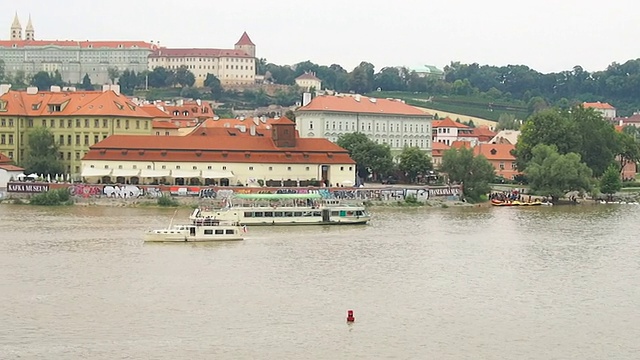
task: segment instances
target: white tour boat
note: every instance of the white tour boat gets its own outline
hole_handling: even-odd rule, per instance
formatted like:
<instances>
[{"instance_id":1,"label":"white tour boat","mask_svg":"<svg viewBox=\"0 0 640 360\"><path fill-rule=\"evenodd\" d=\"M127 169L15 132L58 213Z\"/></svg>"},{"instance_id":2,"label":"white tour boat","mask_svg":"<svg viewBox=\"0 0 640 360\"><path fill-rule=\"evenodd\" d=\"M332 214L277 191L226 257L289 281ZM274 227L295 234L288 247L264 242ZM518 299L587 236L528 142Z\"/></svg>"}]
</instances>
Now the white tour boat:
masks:
<instances>
[{"instance_id":1,"label":"white tour boat","mask_svg":"<svg viewBox=\"0 0 640 360\"><path fill-rule=\"evenodd\" d=\"M234 241L243 240L246 232L246 226L239 225L238 221L213 219L209 218L198 218L194 215L199 211L195 210L191 217L191 224L172 225L165 229L152 230L145 232L145 242L200 242L223 241Z\"/></svg>"},{"instance_id":2,"label":"white tour boat","mask_svg":"<svg viewBox=\"0 0 640 360\"><path fill-rule=\"evenodd\" d=\"M343 204L337 199L322 199L321 194L236 194L232 200L227 200L227 204L224 208L210 209L204 208L196 209L191 218L193 220L199 219L236 220L242 225L332 225L365 224L370 220L371 216L363 205L353 205Z\"/></svg>"}]
</instances>

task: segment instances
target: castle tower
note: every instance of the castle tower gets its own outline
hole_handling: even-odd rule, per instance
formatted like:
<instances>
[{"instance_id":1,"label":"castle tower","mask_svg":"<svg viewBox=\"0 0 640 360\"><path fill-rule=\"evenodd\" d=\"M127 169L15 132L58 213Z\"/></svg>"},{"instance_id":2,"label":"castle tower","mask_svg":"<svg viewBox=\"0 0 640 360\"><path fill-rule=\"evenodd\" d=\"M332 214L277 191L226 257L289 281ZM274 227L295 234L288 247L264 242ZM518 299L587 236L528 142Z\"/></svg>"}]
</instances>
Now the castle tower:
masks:
<instances>
[{"instance_id":1,"label":"castle tower","mask_svg":"<svg viewBox=\"0 0 640 360\"><path fill-rule=\"evenodd\" d=\"M14 41L19 40L17 41L22 40L22 27L19 21L18 16L16 11L16 13L13 22L11 26L11 34L10 39Z\"/></svg>"},{"instance_id":2,"label":"castle tower","mask_svg":"<svg viewBox=\"0 0 640 360\"><path fill-rule=\"evenodd\" d=\"M34 29L32 24L31 15L29 15L29 18L28 23L25 30L25 40L27 41L31 41L35 40L35 34Z\"/></svg>"},{"instance_id":3,"label":"castle tower","mask_svg":"<svg viewBox=\"0 0 640 360\"><path fill-rule=\"evenodd\" d=\"M235 50L240 50L255 58L256 48L255 44L253 43L246 32L244 32L241 37L235 45Z\"/></svg>"}]
</instances>

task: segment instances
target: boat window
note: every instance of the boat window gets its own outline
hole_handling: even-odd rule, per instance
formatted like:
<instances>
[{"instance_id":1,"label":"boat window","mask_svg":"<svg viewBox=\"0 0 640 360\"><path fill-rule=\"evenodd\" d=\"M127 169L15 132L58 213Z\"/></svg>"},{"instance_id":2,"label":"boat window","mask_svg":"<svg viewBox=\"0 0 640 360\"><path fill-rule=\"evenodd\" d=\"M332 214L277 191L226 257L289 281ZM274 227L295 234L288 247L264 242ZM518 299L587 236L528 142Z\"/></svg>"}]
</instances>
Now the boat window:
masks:
<instances>
[{"instance_id":1,"label":"boat window","mask_svg":"<svg viewBox=\"0 0 640 360\"><path fill-rule=\"evenodd\" d=\"M307 217L308 216L312 216L312 212L304 212L303 216Z\"/></svg>"},{"instance_id":2,"label":"boat window","mask_svg":"<svg viewBox=\"0 0 640 360\"><path fill-rule=\"evenodd\" d=\"M331 216L339 216L339 212L337 211L332 211L331 214Z\"/></svg>"},{"instance_id":3,"label":"boat window","mask_svg":"<svg viewBox=\"0 0 640 360\"><path fill-rule=\"evenodd\" d=\"M204 230L204 234L207 235L211 235L213 234L213 230Z\"/></svg>"},{"instance_id":4,"label":"boat window","mask_svg":"<svg viewBox=\"0 0 640 360\"><path fill-rule=\"evenodd\" d=\"M362 211L356 211L356 216L362 216L363 215Z\"/></svg>"},{"instance_id":5,"label":"boat window","mask_svg":"<svg viewBox=\"0 0 640 360\"><path fill-rule=\"evenodd\" d=\"M276 217L282 217L284 216L283 212L275 212L274 215Z\"/></svg>"},{"instance_id":6,"label":"boat window","mask_svg":"<svg viewBox=\"0 0 640 360\"><path fill-rule=\"evenodd\" d=\"M341 210L339 216L343 217L346 216L346 211L342 210L342 212Z\"/></svg>"},{"instance_id":7,"label":"boat window","mask_svg":"<svg viewBox=\"0 0 640 360\"><path fill-rule=\"evenodd\" d=\"M265 212L264 215L266 217L273 217L273 212Z\"/></svg>"},{"instance_id":8,"label":"boat window","mask_svg":"<svg viewBox=\"0 0 640 360\"><path fill-rule=\"evenodd\" d=\"M264 213L262 212L255 212L254 215L254 217L264 217Z\"/></svg>"},{"instance_id":9,"label":"boat window","mask_svg":"<svg viewBox=\"0 0 640 360\"><path fill-rule=\"evenodd\" d=\"M224 230L220 229L216 229L215 232L216 235L220 235L224 234Z\"/></svg>"},{"instance_id":10,"label":"boat window","mask_svg":"<svg viewBox=\"0 0 640 360\"><path fill-rule=\"evenodd\" d=\"M253 217L253 213L251 212L244 212L244 217L248 218Z\"/></svg>"},{"instance_id":11,"label":"boat window","mask_svg":"<svg viewBox=\"0 0 640 360\"><path fill-rule=\"evenodd\" d=\"M227 229L226 232L226 234L234 234L234 230L232 229Z\"/></svg>"},{"instance_id":12,"label":"boat window","mask_svg":"<svg viewBox=\"0 0 640 360\"><path fill-rule=\"evenodd\" d=\"M286 217L293 217L293 212L285 212L284 215Z\"/></svg>"},{"instance_id":13,"label":"boat window","mask_svg":"<svg viewBox=\"0 0 640 360\"><path fill-rule=\"evenodd\" d=\"M294 212L294 216L296 217L300 217L302 216L302 212Z\"/></svg>"},{"instance_id":14,"label":"boat window","mask_svg":"<svg viewBox=\"0 0 640 360\"><path fill-rule=\"evenodd\" d=\"M313 216L318 217L322 216L321 213L322 212L316 211L318 212L314 212L313 215Z\"/></svg>"},{"instance_id":15,"label":"boat window","mask_svg":"<svg viewBox=\"0 0 640 360\"><path fill-rule=\"evenodd\" d=\"M346 215L349 216L353 216L354 215L353 211L348 211Z\"/></svg>"}]
</instances>

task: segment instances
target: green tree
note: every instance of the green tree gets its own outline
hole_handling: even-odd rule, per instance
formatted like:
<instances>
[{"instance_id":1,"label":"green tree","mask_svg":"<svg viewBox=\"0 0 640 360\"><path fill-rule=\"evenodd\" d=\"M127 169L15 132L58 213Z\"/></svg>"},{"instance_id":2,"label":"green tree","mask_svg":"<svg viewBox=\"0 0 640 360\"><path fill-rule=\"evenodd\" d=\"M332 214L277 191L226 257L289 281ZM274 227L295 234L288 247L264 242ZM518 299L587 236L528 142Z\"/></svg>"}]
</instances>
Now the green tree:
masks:
<instances>
[{"instance_id":1,"label":"green tree","mask_svg":"<svg viewBox=\"0 0 640 360\"><path fill-rule=\"evenodd\" d=\"M90 91L94 90L94 87L88 74L85 74L82 81L81 88L85 90Z\"/></svg>"},{"instance_id":2,"label":"green tree","mask_svg":"<svg viewBox=\"0 0 640 360\"><path fill-rule=\"evenodd\" d=\"M427 153L423 151L418 147L405 147L399 157L399 168L412 183L416 183L418 175L425 175L429 170L433 170L433 163Z\"/></svg>"},{"instance_id":3,"label":"green tree","mask_svg":"<svg viewBox=\"0 0 640 360\"><path fill-rule=\"evenodd\" d=\"M187 67L183 65L178 68L175 74L175 79L176 83L180 85L182 87L188 86L192 86L195 82L195 77L193 73L189 71Z\"/></svg>"},{"instance_id":4,"label":"green tree","mask_svg":"<svg viewBox=\"0 0 640 360\"><path fill-rule=\"evenodd\" d=\"M349 151L351 158L356 162L357 166L358 174L360 178L367 178L370 170L374 177L389 175L393 169L394 165L390 149L386 144L377 144L371 140L363 133L355 132L340 135L337 141L338 145Z\"/></svg>"},{"instance_id":5,"label":"green tree","mask_svg":"<svg viewBox=\"0 0 640 360\"><path fill-rule=\"evenodd\" d=\"M474 156L473 150L464 148L458 149L453 148L444 152L442 161L441 170L447 174L450 181L456 182L463 185L463 192L466 197L473 201L479 201L491 191L490 183L495 177L495 170L489 161L484 156Z\"/></svg>"},{"instance_id":6,"label":"green tree","mask_svg":"<svg viewBox=\"0 0 640 360\"><path fill-rule=\"evenodd\" d=\"M25 72L22 70L17 70L14 75L12 84L15 85L19 87L23 87L25 86L27 82L27 78Z\"/></svg>"},{"instance_id":7,"label":"green tree","mask_svg":"<svg viewBox=\"0 0 640 360\"><path fill-rule=\"evenodd\" d=\"M618 152L616 157L619 163L619 167L621 172L626 165L630 163L636 163L640 162L640 145L634 136L623 130L623 132L615 134L617 135ZM635 128L634 125L630 127Z\"/></svg>"},{"instance_id":8,"label":"green tree","mask_svg":"<svg viewBox=\"0 0 640 360\"><path fill-rule=\"evenodd\" d=\"M617 192L622 188L622 182L620 178L620 174L617 166L612 164L607 169L600 180L600 193L607 194L610 198Z\"/></svg>"},{"instance_id":9,"label":"green tree","mask_svg":"<svg viewBox=\"0 0 640 360\"><path fill-rule=\"evenodd\" d=\"M287 110L284 115L287 118L295 122L296 121L296 117L295 112L291 110Z\"/></svg>"},{"instance_id":10,"label":"green tree","mask_svg":"<svg viewBox=\"0 0 640 360\"><path fill-rule=\"evenodd\" d=\"M130 96L134 94L136 87L138 87L140 78L136 75L135 71L131 71L126 68L118 78L118 83L120 86L122 93Z\"/></svg>"},{"instance_id":11,"label":"green tree","mask_svg":"<svg viewBox=\"0 0 640 360\"><path fill-rule=\"evenodd\" d=\"M158 88L169 87L173 85L175 80L175 74L173 70L162 67L155 67L148 75L148 85L153 88Z\"/></svg>"},{"instance_id":12,"label":"green tree","mask_svg":"<svg viewBox=\"0 0 640 360\"><path fill-rule=\"evenodd\" d=\"M545 110L531 116L521 127L521 133L516 144L515 153L517 165L518 169L522 170L526 168L528 163L532 158L532 149L539 144L555 145L560 153L565 154L571 152L579 152L581 141L575 124L565 113L561 113L555 110Z\"/></svg>"},{"instance_id":13,"label":"green tree","mask_svg":"<svg viewBox=\"0 0 640 360\"><path fill-rule=\"evenodd\" d=\"M4 60L0 59L0 81L5 81L5 64Z\"/></svg>"},{"instance_id":14,"label":"green tree","mask_svg":"<svg viewBox=\"0 0 640 360\"><path fill-rule=\"evenodd\" d=\"M497 130L520 130L521 124L521 122L512 114L506 113L504 113L499 116L497 127Z\"/></svg>"},{"instance_id":15,"label":"green tree","mask_svg":"<svg viewBox=\"0 0 640 360\"><path fill-rule=\"evenodd\" d=\"M52 85L59 86L61 87L65 85L65 83L62 78L61 73L56 69L51 77Z\"/></svg>"},{"instance_id":16,"label":"green tree","mask_svg":"<svg viewBox=\"0 0 640 360\"><path fill-rule=\"evenodd\" d=\"M41 91L49 90L52 85L54 84L53 80L50 75L50 74L44 71L37 72L39 73L34 74L32 78L30 83L31 85L36 87Z\"/></svg>"},{"instance_id":17,"label":"green tree","mask_svg":"<svg viewBox=\"0 0 640 360\"><path fill-rule=\"evenodd\" d=\"M204 81L204 86L209 88L214 99L218 99L222 96L223 92L224 91L220 81L214 74L208 73Z\"/></svg>"},{"instance_id":18,"label":"green tree","mask_svg":"<svg viewBox=\"0 0 640 360\"><path fill-rule=\"evenodd\" d=\"M604 119L601 113L591 108L585 108L581 106L577 106L572 108L568 118L575 124L575 128L580 139L579 146L577 151L581 156L582 161L588 165L592 170L595 176L600 177L608 167L615 159L616 154L619 153L618 137L613 126ZM547 143L550 144L558 144L556 143Z\"/></svg>"},{"instance_id":19,"label":"green tree","mask_svg":"<svg viewBox=\"0 0 640 360\"><path fill-rule=\"evenodd\" d=\"M113 67L109 67L107 70L108 72L108 76L111 82L111 84L115 84L115 80L120 76L120 73L118 69Z\"/></svg>"},{"instance_id":20,"label":"green tree","mask_svg":"<svg viewBox=\"0 0 640 360\"><path fill-rule=\"evenodd\" d=\"M364 94L369 92L373 90L374 82L374 65L370 63L362 61L350 74L348 79L349 85L350 90L360 94Z\"/></svg>"},{"instance_id":21,"label":"green tree","mask_svg":"<svg viewBox=\"0 0 640 360\"><path fill-rule=\"evenodd\" d=\"M200 99L202 94L196 88L187 86L181 89L180 96L184 98L199 99Z\"/></svg>"},{"instance_id":22,"label":"green tree","mask_svg":"<svg viewBox=\"0 0 640 360\"><path fill-rule=\"evenodd\" d=\"M538 144L532 150L532 158L524 172L533 191L538 194L552 197L554 201L571 191L589 191L591 187L592 170L582 162L579 154L572 152L563 155L559 153L555 145Z\"/></svg>"},{"instance_id":23,"label":"green tree","mask_svg":"<svg viewBox=\"0 0 640 360\"><path fill-rule=\"evenodd\" d=\"M34 173L46 175L54 175L63 173L64 169L58 156L58 146L55 141L53 135L48 128L37 127L28 132L28 143L27 156L24 163L25 173Z\"/></svg>"}]
</instances>

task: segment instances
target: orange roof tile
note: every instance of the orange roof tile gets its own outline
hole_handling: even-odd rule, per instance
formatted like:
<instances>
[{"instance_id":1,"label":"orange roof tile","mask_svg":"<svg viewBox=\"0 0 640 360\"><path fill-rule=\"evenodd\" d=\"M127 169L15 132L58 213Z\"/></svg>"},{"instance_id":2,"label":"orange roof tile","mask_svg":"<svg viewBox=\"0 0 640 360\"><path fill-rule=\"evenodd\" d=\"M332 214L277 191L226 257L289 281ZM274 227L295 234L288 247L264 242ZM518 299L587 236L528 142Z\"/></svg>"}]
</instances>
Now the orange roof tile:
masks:
<instances>
[{"instance_id":1,"label":"orange roof tile","mask_svg":"<svg viewBox=\"0 0 640 360\"><path fill-rule=\"evenodd\" d=\"M451 148L455 148L458 149L462 148L466 148L468 149L472 147L470 141L453 141L451 145Z\"/></svg>"},{"instance_id":2,"label":"orange roof tile","mask_svg":"<svg viewBox=\"0 0 640 360\"><path fill-rule=\"evenodd\" d=\"M246 31L244 31L241 37L235 45L250 45L255 46L255 45L251 40Z\"/></svg>"},{"instance_id":3,"label":"orange roof tile","mask_svg":"<svg viewBox=\"0 0 640 360\"><path fill-rule=\"evenodd\" d=\"M0 164L9 164L13 162L11 158L2 153L0 153Z\"/></svg>"},{"instance_id":4,"label":"orange roof tile","mask_svg":"<svg viewBox=\"0 0 640 360\"><path fill-rule=\"evenodd\" d=\"M171 116L156 106L152 105L142 105L141 108L150 115L155 118L167 118L167 119L171 118Z\"/></svg>"},{"instance_id":5,"label":"orange roof tile","mask_svg":"<svg viewBox=\"0 0 640 360\"><path fill-rule=\"evenodd\" d=\"M607 103L602 103L598 101L599 102L594 102L588 103L590 102L585 102L583 103L583 107L587 108L604 109L602 110L607 109L614 110L615 108L611 105Z\"/></svg>"},{"instance_id":6,"label":"orange roof tile","mask_svg":"<svg viewBox=\"0 0 640 360\"><path fill-rule=\"evenodd\" d=\"M7 101L7 110L3 115L11 115L35 117L40 116L117 116L139 118L154 118L150 114L130 101L126 96L117 94L112 91L89 91L63 92L39 91L34 94L29 94L25 91L10 91L0 97L0 100ZM50 109L50 105L59 106L59 111Z\"/></svg>"},{"instance_id":7,"label":"orange roof tile","mask_svg":"<svg viewBox=\"0 0 640 360\"><path fill-rule=\"evenodd\" d=\"M11 164L0 164L0 169L2 169L8 171L24 171L24 168L19 167Z\"/></svg>"},{"instance_id":8,"label":"orange roof tile","mask_svg":"<svg viewBox=\"0 0 640 360\"><path fill-rule=\"evenodd\" d=\"M349 156L347 151L326 139L316 138L300 138L296 140L296 146L292 148L277 148L270 137L255 137L247 133L241 134L236 133L236 136L169 136L129 135L112 135L91 147L84 160L137 161L178 161L211 162L278 163L304 163L317 164L332 163L351 164L355 163Z\"/></svg>"},{"instance_id":9,"label":"orange roof tile","mask_svg":"<svg viewBox=\"0 0 640 360\"><path fill-rule=\"evenodd\" d=\"M489 160L494 160L515 161L515 157L510 152L515 149L515 146L511 144L479 144L473 148L475 156L482 155Z\"/></svg>"},{"instance_id":10,"label":"orange roof tile","mask_svg":"<svg viewBox=\"0 0 640 360\"><path fill-rule=\"evenodd\" d=\"M152 49L156 47L156 45L140 41L94 41L54 40L0 40L0 47L13 48L22 48L52 46L61 47L84 48L93 48L98 49L102 48L117 49Z\"/></svg>"},{"instance_id":11,"label":"orange roof tile","mask_svg":"<svg viewBox=\"0 0 640 360\"><path fill-rule=\"evenodd\" d=\"M152 128L157 129L179 129L180 127L171 121L163 120L153 120L152 124Z\"/></svg>"},{"instance_id":12,"label":"orange roof tile","mask_svg":"<svg viewBox=\"0 0 640 360\"><path fill-rule=\"evenodd\" d=\"M356 96L339 96L324 95L316 97L307 105L296 110L300 112L311 111L344 112L353 113L369 113L395 115L416 116L428 118L432 116L415 107L406 104L397 100L379 99L360 96L358 101Z\"/></svg>"},{"instance_id":13,"label":"orange roof tile","mask_svg":"<svg viewBox=\"0 0 640 360\"><path fill-rule=\"evenodd\" d=\"M316 77L313 73L309 73L307 72L297 77L295 80L320 80L320 79Z\"/></svg>"},{"instance_id":14,"label":"orange roof tile","mask_svg":"<svg viewBox=\"0 0 640 360\"><path fill-rule=\"evenodd\" d=\"M469 126L454 121L448 117L444 119L439 121L437 121L432 123L432 128L469 128Z\"/></svg>"},{"instance_id":15,"label":"orange roof tile","mask_svg":"<svg viewBox=\"0 0 640 360\"><path fill-rule=\"evenodd\" d=\"M236 57L245 58L252 57L242 50L228 49L200 48L160 48L153 51L149 56L150 58L169 57L211 57L215 58L224 57Z\"/></svg>"}]
</instances>

